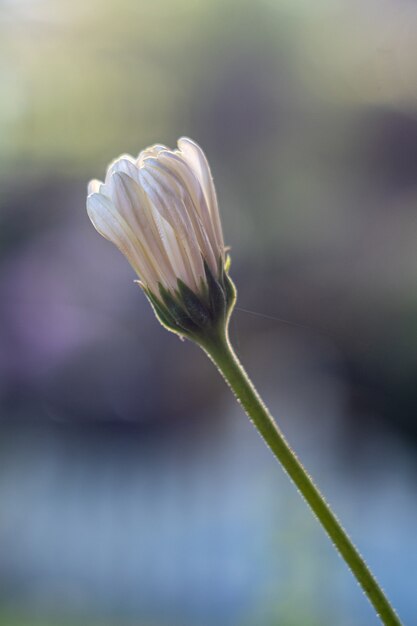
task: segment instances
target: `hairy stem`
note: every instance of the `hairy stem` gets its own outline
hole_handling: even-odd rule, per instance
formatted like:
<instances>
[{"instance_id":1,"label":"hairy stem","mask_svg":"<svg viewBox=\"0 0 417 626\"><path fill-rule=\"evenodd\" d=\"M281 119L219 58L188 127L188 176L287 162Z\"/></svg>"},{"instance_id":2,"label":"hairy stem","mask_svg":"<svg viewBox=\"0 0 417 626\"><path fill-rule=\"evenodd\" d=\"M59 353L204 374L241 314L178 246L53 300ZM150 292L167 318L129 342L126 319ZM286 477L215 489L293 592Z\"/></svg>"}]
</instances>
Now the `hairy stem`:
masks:
<instances>
[{"instance_id":1,"label":"hairy stem","mask_svg":"<svg viewBox=\"0 0 417 626\"><path fill-rule=\"evenodd\" d=\"M387 626L401 626L401 622L378 583L326 501L288 443L266 407L233 350L226 333L220 332L199 342L221 373L256 428L294 483L327 533L336 548L350 569L375 609L383 624Z\"/></svg>"}]
</instances>

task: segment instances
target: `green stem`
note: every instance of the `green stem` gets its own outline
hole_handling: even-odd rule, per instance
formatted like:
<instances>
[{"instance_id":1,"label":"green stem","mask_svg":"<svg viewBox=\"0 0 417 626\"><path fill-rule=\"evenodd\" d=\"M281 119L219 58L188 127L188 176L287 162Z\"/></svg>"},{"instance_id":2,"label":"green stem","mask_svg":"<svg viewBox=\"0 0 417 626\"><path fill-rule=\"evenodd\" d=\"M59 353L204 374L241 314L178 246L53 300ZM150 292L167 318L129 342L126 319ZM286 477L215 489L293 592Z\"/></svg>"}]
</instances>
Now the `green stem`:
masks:
<instances>
[{"instance_id":1,"label":"green stem","mask_svg":"<svg viewBox=\"0 0 417 626\"><path fill-rule=\"evenodd\" d=\"M241 404L252 422L311 508L374 607L382 622L387 626L402 626L400 621L384 593L363 559L309 475L293 451L267 409L234 352L226 333L222 332L199 343L217 367Z\"/></svg>"}]
</instances>

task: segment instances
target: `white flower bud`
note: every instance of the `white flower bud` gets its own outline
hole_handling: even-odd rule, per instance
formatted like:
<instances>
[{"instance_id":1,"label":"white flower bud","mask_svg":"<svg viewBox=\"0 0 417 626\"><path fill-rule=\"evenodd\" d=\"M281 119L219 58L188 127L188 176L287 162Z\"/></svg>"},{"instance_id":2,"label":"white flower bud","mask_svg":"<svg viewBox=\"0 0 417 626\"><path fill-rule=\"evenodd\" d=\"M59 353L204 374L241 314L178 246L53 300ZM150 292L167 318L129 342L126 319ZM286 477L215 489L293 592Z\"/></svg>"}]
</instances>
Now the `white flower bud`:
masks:
<instances>
[{"instance_id":1,"label":"white flower bud","mask_svg":"<svg viewBox=\"0 0 417 626\"><path fill-rule=\"evenodd\" d=\"M174 293L180 280L195 293L200 292L206 280L204 261L216 278L221 273L225 260L225 249L215 190L208 163L202 149L190 139L183 138L178 141L178 149L173 151L161 145L156 145L141 152L136 160L129 155L122 155L109 166L104 184L96 180L91 181L88 188L87 208L88 214L97 231L116 245L126 257L139 277L142 286L154 294L159 294L160 286Z\"/></svg>"}]
</instances>

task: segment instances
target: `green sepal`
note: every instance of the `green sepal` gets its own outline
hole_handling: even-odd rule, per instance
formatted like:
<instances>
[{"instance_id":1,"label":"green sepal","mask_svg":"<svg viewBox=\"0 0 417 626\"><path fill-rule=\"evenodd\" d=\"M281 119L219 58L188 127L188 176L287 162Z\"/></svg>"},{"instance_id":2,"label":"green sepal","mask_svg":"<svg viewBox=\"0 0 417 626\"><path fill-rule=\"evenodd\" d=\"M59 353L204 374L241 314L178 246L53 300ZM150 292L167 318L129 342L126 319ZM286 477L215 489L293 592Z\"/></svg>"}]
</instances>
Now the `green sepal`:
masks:
<instances>
[{"instance_id":1,"label":"green sepal","mask_svg":"<svg viewBox=\"0 0 417 626\"><path fill-rule=\"evenodd\" d=\"M178 288L178 297L184 306L192 321L200 328L205 328L210 325L211 321L210 312L203 300L196 295L180 278L177 282Z\"/></svg>"},{"instance_id":2,"label":"green sepal","mask_svg":"<svg viewBox=\"0 0 417 626\"><path fill-rule=\"evenodd\" d=\"M229 316L234 306L236 301L237 293L236 288L233 282L227 273L224 273L223 283L224 285L226 297L226 307L227 315Z\"/></svg>"},{"instance_id":3,"label":"green sepal","mask_svg":"<svg viewBox=\"0 0 417 626\"><path fill-rule=\"evenodd\" d=\"M180 336L186 337L193 340L202 345L207 339L216 335L222 328L226 330L232 310L236 300L236 290L233 283L227 274L227 269L230 264L228 256L226 262L219 258L217 277L204 259L204 276L201 277L200 284L197 290L193 290L180 279L177 280L177 286L175 290L169 290L159 282L158 287L159 293L155 293L138 281L146 295L159 321L164 327Z\"/></svg>"},{"instance_id":4,"label":"green sepal","mask_svg":"<svg viewBox=\"0 0 417 626\"><path fill-rule=\"evenodd\" d=\"M177 332L178 328L176 323L174 319L170 314L168 310L149 289L144 288L144 291L150 302L155 314L163 326L172 331Z\"/></svg>"},{"instance_id":5,"label":"green sepal","mask_svg":"<svg viewBox=\"0 0 417 626\"><path fill-rule=\"evenodd\" d=\"M169 291L160 284L158 284L159 290L162 300L168 311L174 320L175 324L179 327L177 331L186 331L191 332L197 329L196 325L185 310Z\"/></svg>"},{"instance_id":6,"label":"green sepal","mask_svg":"<svg viewBox=\"0 0 417 626\"><path fill-rule=\"evenodd\" d=\"M231 264L231 257L227 253L224 264L220 258L219 263L219 279L224 289L226 301L226 315L228 319L236 302L237 295L237 291L235 286L229 275L229 271Z\"/></svg>"},{"instance_id":7,"label":"green sepal","mask_svg":"<svg viewBox=\"0 0 417 626\"><path fill-rule=\"evenodd\" d=\"M208 289L211 316L213 320L223 319L226 312L226 299L225 292L220 283L214 276L206 261L204 261L204 265L205 273Z\"/></svg>"}]
</instances>

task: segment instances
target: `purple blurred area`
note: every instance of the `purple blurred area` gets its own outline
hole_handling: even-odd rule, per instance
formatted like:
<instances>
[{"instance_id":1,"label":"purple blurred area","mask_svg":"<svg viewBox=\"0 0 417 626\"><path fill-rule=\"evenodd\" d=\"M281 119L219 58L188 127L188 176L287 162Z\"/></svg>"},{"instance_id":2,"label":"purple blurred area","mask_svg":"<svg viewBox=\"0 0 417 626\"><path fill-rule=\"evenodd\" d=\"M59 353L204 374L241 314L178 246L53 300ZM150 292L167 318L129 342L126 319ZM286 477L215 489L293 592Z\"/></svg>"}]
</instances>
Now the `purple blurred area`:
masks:
<instances>
[{"instance_id":1,"label":"purple blurred area","mask_svg":"<svg viewBox=\"0 0 417 626\"><path fill-rule=\"evenodd\" d=\"M323 490L407 624L417 624L414 586L417 575L416 500L417 390L417 5L409 0L292 2L286 0L190 2L186 0L54 3L50 0L0 0L0 617L1 626L302 626L365 626L379 623L353 580L305 506L253 430L211 364L196 347L163 331L135 283L133 271L117 250L94 232L84 209L88 179L103 178L106 164L123 151L135 154L153 142L173 146L180 135L190 136L203 146L212 166L239 296L232 322L232 339L250 374L288 437Z\"/></svg>"}]
</instances>

